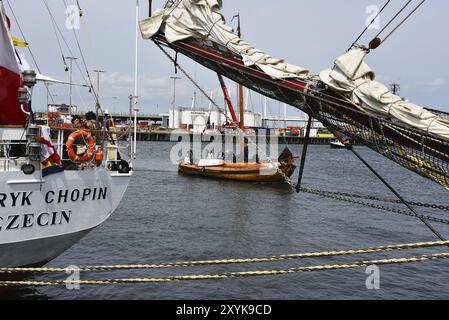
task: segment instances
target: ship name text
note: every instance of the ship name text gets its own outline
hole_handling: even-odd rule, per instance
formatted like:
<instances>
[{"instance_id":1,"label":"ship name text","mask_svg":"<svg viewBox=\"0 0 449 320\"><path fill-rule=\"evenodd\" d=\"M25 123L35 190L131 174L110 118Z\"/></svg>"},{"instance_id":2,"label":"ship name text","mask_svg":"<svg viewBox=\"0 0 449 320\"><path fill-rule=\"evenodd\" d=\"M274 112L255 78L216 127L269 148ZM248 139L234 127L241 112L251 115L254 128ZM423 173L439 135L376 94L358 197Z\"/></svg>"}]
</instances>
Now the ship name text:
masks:
<instances>
[{"instance_id":1,"label":"ship name text","mask_svg":"<svg viewBox=\"0 0 449 320\"><path fill-rule=\"evenodd\" d=\"M105 200L107 195L108 187L102 188L89 188L68 190L70 189L55 191L51 190L43 194L45 203L48 204L61 204L71 202ZM31 197L33 193L32 191L28 192L22 192L0 193L0 208L3 207L31 206L32 202Z\"/></svg>"},{"instance_id":2,"label":"ship name text","mask_svg":"<svg viewBox=\"0 0 449 320\"><path fill-rule=\"evenodd\" d=\"M8 212L2 215L2 208L30 207L33 206L33 200L36 200L37 195L33 198L33 191L20 192L0 193L0 232L5 231L9 231L39 227L43 228L51 226L66 225L70 223L72 211L67 209L61 210L56 209L57 205L66 205L70 203L74 203L95 201L106 200L108 188L88 188L80 189L50 190L39 194L40 198L40 204L34 207L44 209L33 213L28 212L19 214Z\"/></svg>"}]
</instances>

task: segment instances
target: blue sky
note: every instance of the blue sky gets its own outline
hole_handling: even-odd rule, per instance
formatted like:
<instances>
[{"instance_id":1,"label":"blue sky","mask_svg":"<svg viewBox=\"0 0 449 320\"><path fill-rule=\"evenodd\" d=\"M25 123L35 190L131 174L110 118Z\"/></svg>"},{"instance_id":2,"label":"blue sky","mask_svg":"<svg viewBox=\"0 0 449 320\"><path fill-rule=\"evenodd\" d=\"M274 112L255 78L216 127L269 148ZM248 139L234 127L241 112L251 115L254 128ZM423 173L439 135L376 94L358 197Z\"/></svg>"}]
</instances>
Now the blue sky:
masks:
<instances>
[{"instance_id":1,"label":"blue sky","mask_svg":"<svg viewBox=\"0 0 449 320\"><path fill-rule=\"evenodd\" d=\"M316 73L331 66L336 57L342 54L363 29L368 18L367 7L371 5L382 6L386 1L368 0L317 0L313 1L297 0L260 1L254 0L224 0L224 13L228 20L239 11L242 18L243 37L246 41L276 57L284 58L291 63L307 68ZM381 47L370 54L366 61L376 72L379 80L387 84L394 82L401 84L401 95L417 104L449 111L449 69L447 59L449 55L449 44L445 40L449 31L449 20L446 16L449 11L449 0L428 0L420 10L407 22ZM78 34L94 82L96 83L94 68L107 71L102 75L100 95L103 107L118 112L126 112L128 108L128 95L133 92L134 64L135 0L79 0L84 13ZM64 72L60 49L47 11L42 0L9 0L41 69L44 74L63 80L68 80L68 73ZM139 40L139 85L140 109L146 113L167 113L172 101L172 86L173 66L151 41ZM46 0L55 18L75 56L80 57L72 31L65 29L66 16L64 2L75 4L75 0ZM185 58L180 58L180 62L208 92L218 90L216 76L211 72ZM190 107L194 88L185 78L178 82L177 103ZM74 102L84 111L93 110L93 100L86 89L80 88L74 91ZM51 90L56 103L68 102L68 86L52 86ZM407 0L395 0L381 18L380 23L382 27ZM47 96L44 88L35 89L34 104L36 109L45 109ZM261 111L261 98L253 93L251 108ZM148 10L147 1L140 0L141 18L146 17ZM360 43L367 44L376 33L370 30ZM280 106L272 101L269 109L273 115L279 112ZM74 67L74 78L76 82L83 82L79 72ZM161 7L164 1L154 0L153 9ZM207 101L203 98L198 98L198 105L207 107ZM13 26L13 34L20 36L17 26ZM63 43L63 55L70 55ZM28 61L33 65L30 55L25 51ZM8 4L4 1L7 12L11 15ZM291 107L288 113L296 114ZM222 101L219 95L217 102Z\"/></svg>"}]
</instances>

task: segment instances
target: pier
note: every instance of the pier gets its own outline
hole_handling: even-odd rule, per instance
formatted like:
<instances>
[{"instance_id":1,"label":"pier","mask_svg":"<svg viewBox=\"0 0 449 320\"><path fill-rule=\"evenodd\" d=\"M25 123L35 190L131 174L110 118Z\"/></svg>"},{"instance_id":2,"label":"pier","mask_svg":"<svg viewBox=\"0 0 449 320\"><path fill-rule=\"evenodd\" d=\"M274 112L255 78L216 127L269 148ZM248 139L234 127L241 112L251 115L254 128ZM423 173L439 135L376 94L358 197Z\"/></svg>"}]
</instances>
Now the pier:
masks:
<instances>
[{"instance_id":1,"label":"pier","mask_svg":"<svg viewBox=\"0 0 449 320\"><path fill-rule=\"evenodd\" d=\"M172 131L167 130L163 131L153 131L147 132L137 131L137 141L165 142L171 142L171 135ZM278 144L287 144L300 145L304 144L305 137L293 136L285 136L287 137L279 136L273 136L267 136L267 140L274 139L278 139ZM310 138L310 144L315 145L329 145L336 138L324 137L316 137L314 138ZM212 142L211 138L214 138L205 134L202 139L203 142ZM194 133L185 132L186 136L188 134L192 138ZM224 135L222 135L223 139L224 141Z\"/></svg>"}]
</instances>

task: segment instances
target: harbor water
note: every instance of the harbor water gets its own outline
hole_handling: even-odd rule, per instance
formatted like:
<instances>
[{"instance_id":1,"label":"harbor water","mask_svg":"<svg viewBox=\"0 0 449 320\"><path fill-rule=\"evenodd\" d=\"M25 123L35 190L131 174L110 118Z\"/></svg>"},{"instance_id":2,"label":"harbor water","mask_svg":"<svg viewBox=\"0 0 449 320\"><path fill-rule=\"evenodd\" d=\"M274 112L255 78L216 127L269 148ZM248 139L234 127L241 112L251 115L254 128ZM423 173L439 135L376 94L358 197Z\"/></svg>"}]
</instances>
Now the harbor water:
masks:
<instances>
[{"instance_id":1,"label":"harbor water","mask_svg":"<svg viewBox=\"0 0 449 320\"><path fill-rule=\"evenodd\" d=\"M244 183L204 179L177 175L177 167L170 162L169 153L174 144L166 142L142 142L138 144L139 158L136 162L134 176L123 201L112 217L49 265L61 267L73 266L175 262L180 261L259 257L296 253L347 249L435 240L435 236L416 218L403 216L307 194L296 194L288 186ZM10 290L9 297L25 299L295 299L449 299L449 260L415 264L380 266L380 290L368 290L366 268L331 271L321 271L275 276L145 284L81 286L79 290L68 290L64 287L27 287ZM394 198L389 192L352 153L345 150L335 150L327 146L310 146L304 179L304 186L334 191L352 192ZM400 253L298 260L248 265L227 265L159 270L106 272L81 275L81 279L141 278L191 274L212 274L241 271L283 269L309 265L330 264L383 257L410 256L418 253L405 251ZM410 201L449 204L449 192L436 184L412 173L362 147L358 147L359 152ZM34 275L33 280L65 280L66 274ZM444 236L449 237L449 225L433 224ZM420 251L425 253L444 252L445 248ZM299 156L302 146L292 146L293 152ZM430 209L417 208L420 213L431 213ZM449 212L438 215L449 219Z\"/></svg>"}]
</instances>

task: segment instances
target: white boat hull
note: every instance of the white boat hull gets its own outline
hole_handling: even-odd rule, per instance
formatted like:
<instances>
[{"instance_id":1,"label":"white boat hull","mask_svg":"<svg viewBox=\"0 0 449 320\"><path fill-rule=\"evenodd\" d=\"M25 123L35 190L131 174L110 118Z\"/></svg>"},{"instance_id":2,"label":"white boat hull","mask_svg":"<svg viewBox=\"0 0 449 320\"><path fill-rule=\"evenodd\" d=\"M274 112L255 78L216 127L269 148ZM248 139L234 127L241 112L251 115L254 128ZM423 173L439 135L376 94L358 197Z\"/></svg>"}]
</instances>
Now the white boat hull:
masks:
<instances>
[{"instance_id":1,"label":"white boat hull","mask_svg":"<svg viewBox=\"0 0 449 320\"><path fill-rule=\"evenodd\" d=\"M85 171L67 171L42 178L39 171L29 177L21 172L4 172L0 174L0 267L13 267L43 264L55 258L73 245L94 228L98 226L108 219L118 206L126 190L130 180L131 174L120 174L116 172L109 172L102 169Z\"/></svg>"}]
</instances>

